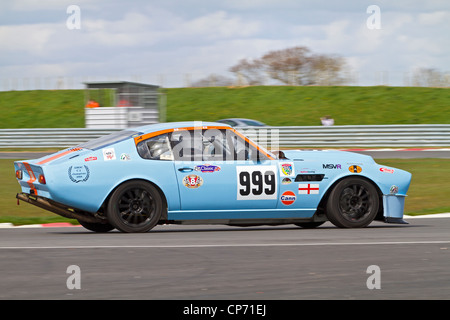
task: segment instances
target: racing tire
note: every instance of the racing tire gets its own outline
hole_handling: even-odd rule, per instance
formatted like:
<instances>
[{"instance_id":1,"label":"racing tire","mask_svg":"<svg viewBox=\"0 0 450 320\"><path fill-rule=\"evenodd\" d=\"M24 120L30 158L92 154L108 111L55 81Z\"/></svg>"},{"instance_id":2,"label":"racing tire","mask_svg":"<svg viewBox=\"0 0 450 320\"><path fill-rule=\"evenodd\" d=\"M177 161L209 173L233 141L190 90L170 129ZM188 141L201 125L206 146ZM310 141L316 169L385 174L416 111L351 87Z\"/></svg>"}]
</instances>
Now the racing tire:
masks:
<instances>
[{"instance_id":1,"label":"racing tire","mask_svg":"<svg viewBox=\"0 0 450 320\"><path fill-rule=\"evenodd\" d=\"M353 177L351 178L347 178L339 182L333 189L330 194L326 207L327 218L336 226L342 228L362 228L367 226L373 221L377 214L379 207L379 198L377 190L371 183L364 179L357 177Z\"/></svg>"},{"instance_id":2,"label":"racing tire","mask_svg":"<svg viewBox=\"0 0 450 320\"><path fill-rule=\"evenodd\" d=\"M161 196L157 189L149 183L142 181L129 181L118 187L113 193L108 203L106 214L109 223L120 231L128 233L142 233L147 232L155 226L160 219L164 206Z\"/></svg>"},{"instance_id":3,"label":"racing tire","mask_svg":"<svg viewBox=\"0 0 450 320\"><path fill-rule=\"evenodd\" d=\"M77 220L80 224L80 225L89 230L92 231L100 233L105 233L115 229L115 227L108 223L94 223L86 222L81 220Z\"/></svg>"}]
</instances>

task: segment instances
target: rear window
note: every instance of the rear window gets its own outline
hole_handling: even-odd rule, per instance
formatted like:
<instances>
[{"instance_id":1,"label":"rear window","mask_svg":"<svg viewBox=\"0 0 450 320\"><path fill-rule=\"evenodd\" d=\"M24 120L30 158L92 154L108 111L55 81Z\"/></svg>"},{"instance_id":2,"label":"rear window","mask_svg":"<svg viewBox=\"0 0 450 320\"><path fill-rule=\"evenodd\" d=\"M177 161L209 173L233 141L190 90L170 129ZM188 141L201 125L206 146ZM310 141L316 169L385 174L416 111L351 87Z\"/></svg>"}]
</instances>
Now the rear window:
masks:
<instances>
[{"instance_id":1,"label":"rear window","mask_svg":"<svg viewBox=\"0 0 450 320\"><path fill-rule=\"evenodd\" d=\"M110 145L116 143L123 141L136 135L136 136L139 135L143 134L141 132L131 131L126 130L124 131L114 132L114 133L94 139L85 143L81 144L76 147L81 148L83 148L92 150L96 150Z\"/></svg>"}]
</instances>

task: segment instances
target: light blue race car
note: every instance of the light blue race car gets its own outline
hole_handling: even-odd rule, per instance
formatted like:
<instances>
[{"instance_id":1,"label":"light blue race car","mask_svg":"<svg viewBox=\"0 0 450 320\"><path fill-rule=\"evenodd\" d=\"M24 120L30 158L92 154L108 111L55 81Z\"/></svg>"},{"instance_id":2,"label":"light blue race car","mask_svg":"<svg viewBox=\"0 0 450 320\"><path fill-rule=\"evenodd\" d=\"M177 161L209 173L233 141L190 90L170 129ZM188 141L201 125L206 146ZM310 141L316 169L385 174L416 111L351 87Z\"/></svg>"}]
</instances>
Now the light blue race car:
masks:
<instances>
[{"instance_id":1,"label":"light blue race car","mask_svg":"<svg viewBox=\"0 0 450 320\"><path fill-rule=\"evenodd\" d=\"M409 172L377 164L370 156L340 151L289 150L269 152L232 127L221 123L179 122L149 125L117 132L38 159L15 162L16 176L22 190L16 198L66 217L77 219L85 228L98 232L106 232L115 229L125 232L147 232L158 224L222 224L243 226L293 224L306 228L316 227L328 221L341 228L364 227L376 219L390 223L406 223L403 219L404 200L412 178Z\"/></svg>"}]
</instances>

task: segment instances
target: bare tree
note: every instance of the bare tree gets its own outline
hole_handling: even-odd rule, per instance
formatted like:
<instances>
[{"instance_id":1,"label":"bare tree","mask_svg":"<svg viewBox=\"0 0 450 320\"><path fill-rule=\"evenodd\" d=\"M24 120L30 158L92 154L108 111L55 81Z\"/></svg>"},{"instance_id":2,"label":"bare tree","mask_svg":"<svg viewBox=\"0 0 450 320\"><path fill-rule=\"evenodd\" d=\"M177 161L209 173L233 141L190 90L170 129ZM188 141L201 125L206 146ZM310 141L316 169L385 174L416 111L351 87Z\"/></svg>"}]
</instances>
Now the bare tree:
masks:
<instances>
[{"instance_id":1,"label":"bare tree","mask_svg":"<svg viewBox=\"0 0 450 320\"><path fill-rule=\"evenodd\" d=\"M415 71L412 77L412 83L414 86L433 87L441 87L448 86L448 77L444 73L432 68L420 68Z\"/></svg>"},{"instance_id":2,"label":"bare tree","mask_svg":"<svg viewBox=\"0 0 450 320\"><path fill-rule=\"evenodd\" d=\"M332 85L343 84L346 80L342 75L345 64L344 59L335 55L313 54L307 47L301 46L281 50L271 51L264 55L259 59L255 59L251 61L243 59L237 64L229 69L231 72L235 73L238 78L238 85L243 78L248 85L263 84L265 78L268 77L284 84L293 85Z\"/></svg>"},{"instance_id":3,"label":"bare tree","mask_svg":"<svg viewBox=\"0 0 450 320\"><path fill-rule=\"evenodd\" d=\"M225 86L229 86L233 85L233 80L229 78L220 75L214 74L210 74L210 75L203 79L201 79L192 83L191 87L214 87Z\"/></svg>"},{"instance_id":4,"label":"bare tree","mask_svg":"<svg viewBox=\"0 0 450 320\"><path fill-rule=\"evenodd\" d=\"M272 51L264 55L261 59L261 63L264 67L265 70L271 78L278 80L285 84L304 84L306 73L310 59L309 55L310 51L307 47L295 47L282 50Z\"/></svg>"},{"instance_id":5,"label":"bare tree","mask_svg":"<svg viewBox=\"0 0 450 320\"><path fill-rule=\"evenodd\" d=\"M339 85L344 83L348 81L343 75L343 71L345 64L345 62L343 58L337 56L325 55L315 55L310 58L311 69L308 74L308 82L312 84L319 85Z\"/></svg>"},{"instance_id":6,"label":"bare tree","mask_svg":"<svg viewBox=\"0 0 450 320\"><path fill-rule=\"evenodd\" d=\"M260 85L264 84L264 77L262 74L262 68L261 61L257 59L252 61L245 59L241 59L238 63L228 70L236 74L237 78L237 85Z\"/></svg>"}]
</instances>

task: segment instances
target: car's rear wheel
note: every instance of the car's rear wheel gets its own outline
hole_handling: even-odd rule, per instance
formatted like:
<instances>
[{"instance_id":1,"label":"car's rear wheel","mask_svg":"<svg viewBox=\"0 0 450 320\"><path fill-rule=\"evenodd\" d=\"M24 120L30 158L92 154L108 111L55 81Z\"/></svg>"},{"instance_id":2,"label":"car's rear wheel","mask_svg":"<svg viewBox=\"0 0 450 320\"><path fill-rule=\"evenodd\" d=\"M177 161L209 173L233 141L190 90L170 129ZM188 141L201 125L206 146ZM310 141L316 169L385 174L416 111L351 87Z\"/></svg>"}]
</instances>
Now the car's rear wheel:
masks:
<instances>
[{"instance_id":1,"label":"car's rear wheel","mask_svg":"<svg viewBox=\"0 0 450 320\"><path fill-rule=\"evenodd\" d=\"M334 188L330 194L326 207L327 217L335 226L343 228L358 228L365 227L373 221L377 214L379 207L379 199L377 190L370 182L358 177L351 178L347 178L339 182Z\"/></svg>"},{"instance_id":2,"label":"car's rear wheel","mask_svg":"<svg viewBox=\"0 0 450 320\"><path fill-rule=\"evenodd\" d=\"M122 232L146 232L153 228L158 222L161 216L164 207L162 199L157 189L149 183L142 181L129 181L118 187L113 193L108 203L107 210L107 216L109 223Z\"/></svg>"}]
</instances>

